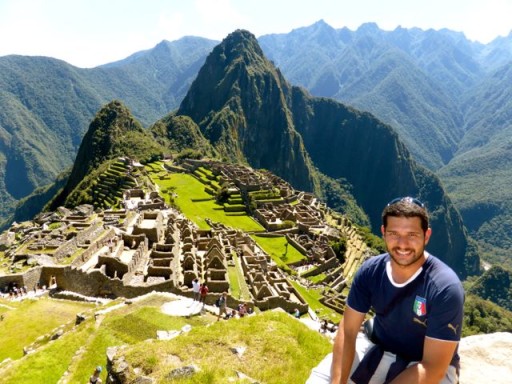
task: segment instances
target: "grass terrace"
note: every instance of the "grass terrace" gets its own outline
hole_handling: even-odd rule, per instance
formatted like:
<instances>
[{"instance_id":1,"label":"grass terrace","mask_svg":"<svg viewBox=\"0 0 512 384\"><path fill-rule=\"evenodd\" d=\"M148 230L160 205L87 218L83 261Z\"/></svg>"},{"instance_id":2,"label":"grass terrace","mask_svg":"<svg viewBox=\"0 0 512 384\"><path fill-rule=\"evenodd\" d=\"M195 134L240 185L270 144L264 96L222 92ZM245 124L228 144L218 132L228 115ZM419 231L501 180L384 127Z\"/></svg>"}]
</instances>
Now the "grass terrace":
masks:
<instances>
[{"instance_id":1,"label":"grass terrace","mask_svg":"<svg viewBox=\"0 0 512 384\"><path fill-rule=\"evenodd\" d=\"M340 321L342 316L330 308L324 305L320 301L322 295L319 289L308 289L299 284L294 281L289 281L297 290L308 304L312 310L316 313L319 318L327 318L336 323Z\"/></svg>"},{"instance_id":2,"label":"grass terrace","mask_svg":"<svg viewBox=\"0 0 512 384\"><path fill-rule=\"evenodd\" d=\"M155 173L151 174L152 180L155 184L159 185L161 191L167 191L164 196L167 203L171 203L172 194L176 195L173 200L175 205L182 211L184 215L195 223L202 229L210 229L204 218L208 218L213 221L222 223L228 226L246 231L264 231L264 228L252 218L243 212L226 213L222 205L217 204L213 196L205 192L205 186L198 180L189 174L171 173L169 179L161 180Z\"/></svg>"},{"instance_id":3,"label":"grass terrace","mask_svg":"<svg viewBox=\"0 0 512 384\"><path fill-rule=\"evenodd\" d=\"M233 257L234 262L235 260L235 266L228 266L228 272L230 284L231 295L236 298L243 300L251 300L251 295L242 270L238 256L234 252Z\"/></svg>"},{"instance_id":4,"label":"grass terrace","mask_svg":"<svg viewBox=\"0 0 512 384\"><path fill-rule=\"evenodd\" d=\"M56 327L70 322L74 323L77 313L91 309L95 305L81 302L65 301L56 301L44 296L37 299L25 299L21 301L12 301L5 299L0 299L0 312L4 317L1 323L0 332L0 361L9 358L13 360L20 359L23 355L23 347L28 346L34 342L39 336L51 333Z\"/></svg>"},{"instance_id":5,"label":"grass terrace","mask_svg":"<svg viewBox=\"0 0 512 384\"><path fill-rule=\"evenodd\" d=\"M305 259L304 255L303 255L287 241L285 236L275 237L266 237L255 235L251 236L264 251L269 254L279 267L289 270L288 264L291 264Z\"/></svg>"},{"instance_id":6,"label":"grass terrace","mask_svg":"<svg viewBox=\"0 0 512 384\"><path fill-rule=\"evenodd\" d=\"M171 370L190 364L197 365L201 369L192 377L180 379L179 383L211 383L246 382L235 380L236 372L242 372L258 381L273 384L304 382L309 375L310 370L333 348L328 339L285 313L270 311L243 318L217 322L216 316L209 313L200 316L182 317L168 316L161 311L162 304L173 300L165 295L154 294L135 301L130 305L123 305L94 319L93 312L113 305L97 306L47 298L14 302L0 299L0 312L4 317L0 331L0 367L3 384L57 383L66 374L66 383L85 383L96 365L106 366L106 347L124 345L121 353L132 366L139 369L142 374L151 376L159 383L178 382L167 377ZM156 336L157 330L179 330L189 324L192 330L169 341L157 341ZM53 334L59 325L64 325L64 335L53 341L48 341L48 336ZM22 358L24 347L38 339L38 346L33 352ZM74 325L76 313L87 314L87 319L79 325ZM236 347L246 347L243 357L236 356L231 349ZM106 369L100 377L106 383Z\"/></svg>"}]
</instances>

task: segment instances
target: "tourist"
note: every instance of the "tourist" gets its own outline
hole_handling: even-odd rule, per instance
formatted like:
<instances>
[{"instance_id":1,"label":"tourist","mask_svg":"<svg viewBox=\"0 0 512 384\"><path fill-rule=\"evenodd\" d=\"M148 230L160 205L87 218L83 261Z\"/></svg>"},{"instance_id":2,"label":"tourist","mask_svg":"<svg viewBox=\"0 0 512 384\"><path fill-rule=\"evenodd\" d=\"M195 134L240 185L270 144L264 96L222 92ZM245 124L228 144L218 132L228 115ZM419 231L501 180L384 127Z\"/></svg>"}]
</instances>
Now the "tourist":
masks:
<instances>
[{"instance_id":1,"label":"tourist","mask_svg":"<svg viewBox=\"0 0 512 384\"><path fill-rule=\"evenodd\" d=\"M240 317L243 317L247 312L247 304L245 303L238 305L238 312Z\"/></svg>"},{"instance_id":2,"label":"tourist","mask_svg":"<svg viewBox=\"0 0 512 384\"><path fill-rule=\"evenodd\" d=\"M193 300L196 301L200 301L200 284L199 279L194 279L192 283L193 296Z\"/></svg>"},{"instance_id":3,"label":"tourist","mask_svg":"<svg viewBox=\"0 0 512 384\"><path fill-rule=\"evenodd\" d=\"M227 312L224 318L227 320L228 319L237 317L237 311L234 309L233 309L229 312Z\"/></svg>"},{"instance_id":4,"label":"tourist","mask_svg":"<svg viewBox=\"0 0 512 384\"><path fill-rule=\"evenodd\" d=\"M218 301L219 310L218 317L217 321L219 321L222 315L227 315L227 292L223 292Z\"/></svg>"},{"instance_id":5,"label":"tourist","mask_svg":"<svg viewBox=\"0 0 512 384\"><path fill-rule=\"evenodd\" d=\"M203 308L206 302L206 297L209 291L208 287L205 281L200 287L200 302L203 302Z\"/></svg>"},{"instance_id":6,"label":"tourist","mask_svg":"<svg viewBox=\"0 0 512 384\"><path fill-rule=\"evenodd\" d=\"M97 366L94 371L93 375L91 375L89 379L89 383L93 383L100 384L102 383L102 381L99 377L102 371L102 367L101 366Z\"/></svg>"},{"instance_id":7,"label":"tourist","mask_svg":"<svg viewBox=\"0 0 512 384\"><path fill-rule=\"evenodd\" d=\"M306 384L349 383L384 383L458 383L459 358L457 352L457 346L460 339L463 314L464 291L457 276L446 264L424 250L431 236L426 208L419 200L409 197L392 200L383 211L381 229L388 253L368 259L356 273L347 300L347 305L335 339L333 350L312 372ZM376 313L371 324L363 334L359 332L365 316L371 309Z\"/></svg>"},{"instance_id":8,"label":"tourist","mask_svg":"<svg viewBox=\"0 0 512 384\"><path fill-rule=\"evenodd\" d=\"M293 314L294 317L298 319L299 317L300 319L300 310L297 308L295 308L292 314Z\"/></svg>"},{"instance_id":9,"label":"tourist","mask_svg":"<svg viewBox=\"0 0 512 384\"><path fill-rule=\"evenodd\" d=\"M326 333L328 330L328 322L327 320L323 320L320 327L319 332L322 333Z\"/></svg>"}]
</instances>

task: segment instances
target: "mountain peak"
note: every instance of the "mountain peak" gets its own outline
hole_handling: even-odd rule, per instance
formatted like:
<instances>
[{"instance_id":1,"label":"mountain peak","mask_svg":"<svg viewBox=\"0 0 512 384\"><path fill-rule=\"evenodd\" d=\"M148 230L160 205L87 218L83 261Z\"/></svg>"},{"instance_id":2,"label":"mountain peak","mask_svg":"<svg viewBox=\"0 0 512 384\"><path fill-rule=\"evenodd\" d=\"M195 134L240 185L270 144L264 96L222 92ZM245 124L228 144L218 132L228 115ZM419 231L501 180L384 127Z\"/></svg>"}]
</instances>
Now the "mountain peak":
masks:
<instances>
[{"instance_id":1,"label":"mountain peak","mask_svg":"<svg viewBox=\"0 0 512 384\"><path fill-rule=\"evenodd\" d=\"M362 33L374 34L379 32L381 31L376 22L368 22L368 23L364 23L360 25L360 26L357 30L357 32Z\"/></svg>"},{"instance_id":2,"label":"mountain peak","mask_svg":"<svg viewBox=\"0 0 512 384\"><path fill-rule=\"evenodd\" d=\"M286 100L290 90L290 86L263 53L255 36L246 30L237 30L225 38L220 44L213 49L181 104L177 114L189 116L199 127L203 135L210 141L221 156L232 161L246 163L255 168L265 168L282 177L287 177L295 187L309 191L313 190L310 162L305 153L301 139L294 130ZM285 165L294 163L293 169Z\"/></svg>"},{"instance_id":3,"label":"mountain peak","mask_svg":"<svg viewBox=\"0 0 512 384\"><path fill-rule=\"evenodd\" d=\"M82 141L72 170L65 187L52 203L51 210L62 204L75 189L88 175L92 170L96 169L105 162L121 156L136 158L143 161L160 156L164 151L150 136L150 135L134 117L126 106L119 101L114 100L104 106L98 111Z\"/></svg>"},{"instance_id":4,"label":"mountain peak","mask_svg":"<svg viewBox=\"0 0 512 384\"><path fill-rule=\"evenodd\" d=\"M263 52L260 47L258 41L255 36L251 32L242 29L238 29L228 35L221 43L218 48L222 50L227 54L236 55L243 54L248 52L252 52L258 56L264 56Z\"/></svg>"}]
</instances>

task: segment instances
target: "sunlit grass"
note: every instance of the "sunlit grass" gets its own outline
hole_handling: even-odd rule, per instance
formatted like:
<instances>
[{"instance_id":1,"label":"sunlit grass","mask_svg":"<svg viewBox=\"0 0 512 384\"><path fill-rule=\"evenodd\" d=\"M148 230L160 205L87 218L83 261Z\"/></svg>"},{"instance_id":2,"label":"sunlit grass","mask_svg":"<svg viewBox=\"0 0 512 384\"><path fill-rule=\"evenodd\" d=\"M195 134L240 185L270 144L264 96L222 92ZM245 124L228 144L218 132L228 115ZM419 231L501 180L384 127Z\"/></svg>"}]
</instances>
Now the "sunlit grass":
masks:
<instances>
[{"instance_id":1,"label":"sunlit grass","mask_svg":"<svg viewBox=\"0 0 512 384\"><path fill-rule=\"evenodd\" d=\"M278 237L267 237L253 235L251 236L263 250L271 256L278 266L287 268L287 265L303 260L305 260L305 258L293 245L289 243L284 236Z\"/></svg>"},{"instance_id":2,"label":"sunlit grass","mask_svg":"<svg viewBox=\"0 0 512 384\"><path fill-rule=\"evenodd\" d=\"M17 384L22 383L26 384L35 383L56 383L62 376L70 364L74 355L79 348L86 343L92 329L92 325L78 329L74 332L63 335L62 337L49 343L33 354L27 355L24 359L16 361L3 375L1 382L5 384Z\"/></svg>"},{"instance_id":3,"label":"sunlit grass","mask_svg":"<svg viewBox=\"0 0 512 384\"><path fill-rule=\"evenodd\" d=\"M332 321L336 323L341 320L341 315L336 312L330 308L324 305L320 301L322 295L320 290L314 289L307 289L301 285L291 280L290 282L306 301L312 310L321 318L328 318Z\"/></svg>"},{"instance_id":4,"label":"sunlit grass","mask_svg":"<svg viewBox=\"0 0 512 384\"><path fill-rule=\"evenodd\" d=\"M205 186L198 180L194 177L188 174L171 173L169 179L160 180L157 176L152 178L153 182L159 185L161 191L167 191L167 199L170 201L168 194L172 193L176 194L174 202L187 218L194 222L202 229L208 229L211 227L206 223L206 219L222 223L227 226L247 231L262 231L265 229L252 218L246 215L238 216L234 216L226 215L223 209L223 206L216 203L213 197L204 190Z\"/></svg>"},{"instance_id":5,"label":"sunlit grass","mask_svg":"<svg viewBox=\"0 0 512 384\"><path fill-rule=\"evenodd\" d=\"M57 306L55 305L55 301L46 297L42 297L38 299L26 299L20 302L14 302L7 300L0 300L3 310L4 319L0 324L0 362L6 358L17 359L23 356L23 347L28 346L34 342L40 336L49 333L58 326L75 320L76 314L94 307L94 305L88 303L68 301L64 301Z\"/></svg>"},{"instance_id":6,"label":"sunlit grass","mask_svg":"<svg viewBox=\"0 0 512 384\"><path fill-rule=\"evenodd\" d=\"M304 324L283 313L269 311L255 316L218 322L209 327L192 329L187 335L165 342L137 344L126 353L127 359L136 366L151 370L145 373L155 377L159 383L173 382L165 378L172 369L190 364L198 365L201 371L190 378L179 379L179 383L226 383L236 377L236 371L241 372L256 380L270 384L295 383L303 383L309 375L310 371L332 348L328 340L317 332L309 330ZM245 353L240 359L231 349L236 347L246 347ZM175 359L168 359L172 355Z\"/></svg>"}]
</instances>

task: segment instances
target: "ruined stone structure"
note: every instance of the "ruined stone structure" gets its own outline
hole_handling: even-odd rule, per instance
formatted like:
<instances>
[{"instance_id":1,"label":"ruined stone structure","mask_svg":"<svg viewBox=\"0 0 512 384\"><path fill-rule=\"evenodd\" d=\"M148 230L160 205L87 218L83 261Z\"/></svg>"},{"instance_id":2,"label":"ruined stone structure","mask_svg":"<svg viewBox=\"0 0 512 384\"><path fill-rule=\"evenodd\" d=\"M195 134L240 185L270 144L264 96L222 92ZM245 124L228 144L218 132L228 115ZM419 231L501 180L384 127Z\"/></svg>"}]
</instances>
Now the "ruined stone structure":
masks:
<instances>
[{"instance_id":1,"label":"ruined stone structure","mask_svg":"<svg viewBox=\"0 0 512 384\"><path fill-rule=\"evenodd\" d=\"M155 191L146 192L141 189L130 189L123 193L123 209L94 213L92 206L80 206L72 211L64 208L52 213L40 215L31 225L13 225L3 244L14 263L31 262L29 270L0 276L0 289L13 281L28 288L55 284L60 289L91 296L132 298L152 291L171 292L191 297L192 281L196 278L207 282L210 292L206 302L212 304L223 291L230 292L229 269L237 271L242 278L240 282L250 294L249 304L264 310L279 307L292 312L296 307L303 313L308 311L308 305L267 253L247 234L210 221L210 230L201 230L177 211L167 207L163 198ZM353 226L341 216L335 216L311 194L296 191L288 184L267 172L258 172L246 167L215 162L189 160L183 164L183 169L193 172L199 167L207 167L223 185L228 185L232 193L242 195L244 204L256 203L254 217L270 232L276 232L286 236L288 243L304 255L304 260L291 268L297 269L297 282L310 286L307 277L323 274L324 304L341 312L344 305L343 291L350 277L368 253L367 247ZM346 261L342 266L328 243L344 235L349 245ZM228 306L234 306L241 302L240 298L229 295ZM13 235L21 239L21 246L11 249ZM284 222L293 223L291 228L283 227Z\"/></svg>"}]
</instances>

